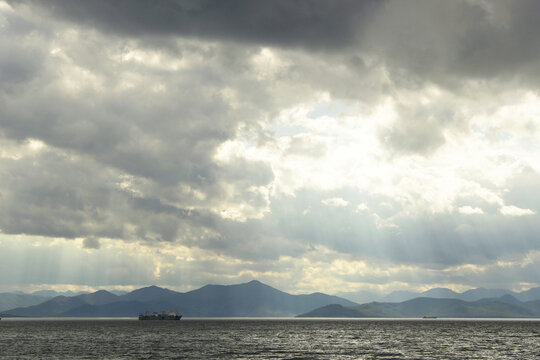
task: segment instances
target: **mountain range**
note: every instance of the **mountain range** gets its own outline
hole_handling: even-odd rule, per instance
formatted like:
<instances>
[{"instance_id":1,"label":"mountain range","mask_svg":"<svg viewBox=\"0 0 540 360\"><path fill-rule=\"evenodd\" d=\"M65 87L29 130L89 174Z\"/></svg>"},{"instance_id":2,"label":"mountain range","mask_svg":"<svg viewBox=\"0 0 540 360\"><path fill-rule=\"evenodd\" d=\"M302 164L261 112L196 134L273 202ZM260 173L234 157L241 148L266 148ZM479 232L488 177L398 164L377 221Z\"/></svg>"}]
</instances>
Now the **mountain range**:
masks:
<instances>
[{"instance_id":1,"label":"mountain range","mask_svg":"<svg viewBox=\"0 0 540 360\"><path fill-rule=\"evenodd\" d=\"M522 292L516 292L505 289L492 289L478 288L469 290L459 293L447 288L433 288L423 292L401 291L395 291L385 295L378 294L371 292L341 292L335 295L346 298L357 303L380 302L402 302L420 297L454 299L466 301L475 301L488 298L496 298L506 295L510 295L519 300L525 302L540 299L540 287L536 287Z\"/></svg>"},{"instance_id":2,"label":"mountain range","mask_svg":"<svg viewBox=\"0 0 540 360\"><path fill-rule=\"evenodd\" d=\"M18 293L0 293L0 316L51 317L133 317L144 311L178 310L186 317L288 317L293 316L348 317L411 317L426 316L449 317L540 317L540 287L517 293L502 289L474 289L460 293L444 288L436 288L420 293L399 291L382 297L382 301L360 304L341 297L317 293L306 295L292 295L254 280L247 283L232 285L207 285L201 288L184 293L154 286L138 289L128 293L114 293L104 290L100 290L93 293L65 293L61 295L53 291L42 291L30 294Z\"/></svg>"},{"instance_id":3,"label":"mountain range","mask_svg":"<svg viewBox=\"0 0 540 360\"><path fill-rule=\"evenodd\" d=\"M367 317L380 318L434 317L453 318L531 318L540 317L540 300L523 302L510 295L506 294L498 298L489 298L473 301L466 301L457 299L420 297L402 302L393 303L387 302L373 302L355 306L346 306L335 304L324 306L298 316L301 317L352 317L363 318Z\"/></svg>"},{"instance_id":4,"label":"mountain range","mask_svg":"<svg viewBox=\"0 0 540 360\"><path fill-rule=\"evenodd\" d=\"M138 289L120 296L104 290L75 296L58 296L35 305L14 308L3 312L0 316L55 317L133 317L142 312L169 309L179 310L184 316L191 317L276 317L291 316L330 304L339 304L345 306L353 306L358 304L339 297L318 293L306 295L294 295L283 292L258 281L254 280L248 283L233 285L207 285L199 289L184 293L174 291L154 286Z\"/></svg>"},{"instance_id":5,"label":"mountain range","mask_svg":"<svg viewBox=\"0 0 540 360\"><path fill-rule=\"evenodd\" d=\"M26 306L30 306L39 304L50 299L50 297L29 294L11 293L0 293L0 312L17 307Z\"/></svg>"}]
</instances>

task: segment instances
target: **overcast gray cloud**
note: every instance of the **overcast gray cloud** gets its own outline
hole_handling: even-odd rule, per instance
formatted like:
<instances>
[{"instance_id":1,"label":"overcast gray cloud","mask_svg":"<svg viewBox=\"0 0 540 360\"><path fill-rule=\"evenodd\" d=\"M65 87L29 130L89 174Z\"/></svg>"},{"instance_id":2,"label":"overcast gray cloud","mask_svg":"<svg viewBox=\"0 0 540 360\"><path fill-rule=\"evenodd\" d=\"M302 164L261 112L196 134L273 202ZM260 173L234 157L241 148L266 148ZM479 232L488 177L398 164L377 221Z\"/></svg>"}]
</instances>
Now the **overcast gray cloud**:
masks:
<instances>
[{"instance_id":1,"label":"overcast gray cloud","mask_svg":"<svg viewBox=\"0 0 540 360\"><path fill-rule=\"evenodd\" d=\"M368 36L371 41L370 45L377 48L387 61L406 68L422 77L430 77L449 84L455 81L450 77L458 75L460 80L494 78L502 77L506 79L521 75L537 68L536 58L540 49L538 41L534 35L539 30L535 15L538 10L538 3L534 1L507 2L503 1L415 1L413 5L397 1L388 2L384 10L378 13Z\"/></svg>"},{"instance_id":2,"label":"overcast gray cloud","mask_svg":"<svg viewBox=\"0 0 540 360\"><path fill-rule=\"evenodd\" d=\"M260 1L238 0L225 2L212 0L198 1L186 1L166 0L157 5L147 0L111 2L104 0L90 2L80 1L67 2L62 0L49 2L29 1L24 4L30 6L36 6L54 16L79 24L127 36L141 37L156 36L189 36L212 39L218 39L269 45L308 47L319 49L330 49L354 45L360 38L362 29L368 18L384 3L371 0L355 1L343 1L339 4L329 0L306 1L276 1L270 2ZM18 6L17 1L12 4Z\"/></svg>"},{"instance_id":3,"label":"overcast gray cloud","mask_svg":"<svg viewBox=\"0 0 540 360\"><path fill-rule=\"evenodd\" d=\"M494 285L515 288L539 285L522 269L537 269L540 168L540 100L537 89L538 54L536 2L434 1L230 1L53 1L0 1L0 228L3 244L15 258L25 257L14 277L0 280L4 285L127 286L154 283L185 289L209 282L233 282L257 278L288 290L318 290L332 292L363 288L380 292L396 287L449 286L459 289ZM86 260L84 265L72 260L58 265L47 259L55 252ZM50 270L40 275L32 264L41 264Z\"/></svg>"}]
</instances>

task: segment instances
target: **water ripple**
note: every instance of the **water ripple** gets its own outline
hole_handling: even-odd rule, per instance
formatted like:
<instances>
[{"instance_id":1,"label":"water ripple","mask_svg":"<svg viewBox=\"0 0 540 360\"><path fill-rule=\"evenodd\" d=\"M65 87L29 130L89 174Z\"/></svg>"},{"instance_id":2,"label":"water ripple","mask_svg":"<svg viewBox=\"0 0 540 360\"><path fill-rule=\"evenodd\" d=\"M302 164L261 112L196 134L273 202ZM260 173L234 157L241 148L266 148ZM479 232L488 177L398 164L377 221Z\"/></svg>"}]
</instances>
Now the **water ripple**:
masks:
<instances>
[{"instance_id":1,"label":"water ripple","mask_svg":"<svg viewBox=\"0 0 540 360\"><path fill-rule=\"evenodd\" d=\"M538 359L540 355L540 321L460 321L440 320L434 321L414 320L302 320L298 319L276 320L229 320L187 319L179 321L143 322L135 320L1 320L0 325L0 359L176 359L180 358L195 359L379 359Z\"/></svg>"}]
</instances>

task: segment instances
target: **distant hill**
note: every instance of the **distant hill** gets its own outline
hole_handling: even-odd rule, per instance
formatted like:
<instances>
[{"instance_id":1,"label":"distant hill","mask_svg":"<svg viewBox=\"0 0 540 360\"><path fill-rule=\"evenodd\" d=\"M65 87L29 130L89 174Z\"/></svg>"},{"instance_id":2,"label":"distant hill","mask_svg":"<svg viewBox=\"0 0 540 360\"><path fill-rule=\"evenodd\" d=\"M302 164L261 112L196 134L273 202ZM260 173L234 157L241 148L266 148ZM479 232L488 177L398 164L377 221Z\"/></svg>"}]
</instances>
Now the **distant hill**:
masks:
<instances>
[{"instance_id":1,"label":"distant hill","mask_svg":"<svg viewBox=\"0 0 540 360\"><path fill-rule=\"evenodd\" d=\"M433 288L426 291L419 293L408 291L396 291L389 294L385 296L381 299L381 302L401 302L409 300L415 298L420 297L439 298L443 298L454 299L459 298L460 294L446 288Z\"/></svg>"},{"instance_id":2,"label":"distant hill","mask_svg":"<svg viewBox=\"0 0 540 360\"><path fill-rule=\"evenodd\" d=\"M109 292L114 294L115 295L119 296L124 295L128 293L128 291L118 290L109 290Z\"/></svg>"},{"instance_id":3,"label":"distant hill","mask_svg":"<svg viewBox=\"0 0 540 360\"><path fill-rule=\"evenodd\" d=\"M502 289L492 289L478 288L474 289L468 290L458 295L458 299L466 301L476 301L481 299L490 298L498 298L507 295L514 296L518 294L510 290Z\"/></svg>"},{"instance_id":4,"label":"distant hill","mask_svg":"<svg viewBox=\"0 0 540 360\"><path fill-rule=\"evenodd\" d=\"M307 313L301 314L296 317L327 317L346 318L369 317L357 310L351 307L348 307L337 304L331 304L313 310Z\"/></svg>"},{"instance_id":5,"label":"distant hill","mask_svg":"<svg viewBox=\"0 0 540 360\"><path fill-rule=\"evenodd\" d=\"M95 305L86 304L66 311L62 313L58 316L67 317L133 317L149 309L150 304L136 301L120 301L107 304ZM158 307L154 309L164 309L168 307Z\"/></svg>"},{"instance_id":6,"label":"distant hill","mask_svg":"<svg viewBox=\"0 0 540 360\"><path fill-rule=\"evenodd\" d=\"M28 294L14 293L0 293L0 312L18 307L25 307L35 305L43 302L51 298L48 297L32 295Z\"/></svg>"},{"instance_id":7,"label":"distant hill","mask_svg":"<svg viewBox=\"0 0 540 360\"><path fill-rule=\"evenodd\" d=\"M378 300L378 301L383 302L400 302L412 299L421 296L421 293L413 292L412 291L398 290L399 291L394 291L389 294L386 295Z\"/></svg>"},{"instance_id":8,"label":"distant hill","mask_svg":"<svg viewBox=\"0 0 540 360\"><path fill-rule=\"evenodd\" d=\"M501 298L493 299L485 299L469 302L457 299L440 299L421 297L397 303L382 303L374 302L351 307L346 307L339 305L334 305L322 307L309 312L299 315L299 317L373 317L377 318L386 317L395 318L432 316L446 318L501 318L540 317L540 301L526 302L521 302L510 295L506 295Z\"/></svg>"},{"instance_id":9,"label":"distant hill","mask_svg":"<svg viewBox=\"0 0 540 360\"><path fill-rule=\"evenodd\" d=\"M165 288L161 288L156 286L148 286L150 287L141 288L133 291L127 294L120 296L121 301L132 301L147 302L157 300L168 302L173 302L177 301L182 298L183 293L181 293L171 290Z\"/></svg>"},{"instance_id":10,"label":"distant hill","mask_svg":"<svg viewBox=\"0 0 540 360\"><path fill-rule=\"evenodd\" d=\"M94 293L88 294L84 294L71 297L63 296L58 296L34 306L24 307L20 307L10 310L4 312L4 314L18 316L43 317L43 316L50 317L63 316L64 313L76 308L86 305L100 305L117 301L118 297L115 295L104 290L101 290Z\"/></svg>"},{"instance_id":11,"label":"distant hill","mask_svg":"<svg viewBox=\"0 0 540 360\"><path fill-rule=\"evenodd\" d=\"M30 294L40 296L51 298L58 296L66 296L70 297L86 293L88 292L75 292L68 290L69 291L60 292L53 290L38 290L40 291L35 291Z\"/></svg>"},{"instance_id":12,"label":"distant hill","mask_svg":"<svg viewBox=\"0 0 540 360\"><path fill-rule=\"evenodd\" d=\"M422 293L422 297L439 298L444 298L453 299L459 297L459 293L457 293L449 289L445 288L432 288Z\"/></svg>"},{"instance_id":13,"label":"distant hill","mask_svg":"<svg viewBox=\"0 0 540 360\"><path fill-rule=\"evenodd\" d=\"M537 288L532 288L526 291L521 292L512 294L513 295L519 300L522 301L527 301L540 300L540 287L535 287Z\"/></svg>"},{"instance_id":14,"label":"distant hill","mask_svg":"<svg viewBox=\"0 0 540 360\"><path fill-rule=\"evenodd\" d=\"M381 299L383 295L380 293L373 292L369 291L358 291L354 292L339 292L334 295L350 300L359 304L375 301Z\"/></svg>"},{"instance_id":15,"label":"distant hill","mask_svg":"<svg viewBox=\"0 0 540 360\"><path fill-rule=\"evenodd\" d=\"M181 311L184 316L193 317L250 317L291 316L333 303L348 306L353 306L357 304L342 298L319 293L315 293L307 295L291 295L254 280L247 283L227 286L219 285L208 285L193 291L182 293L154 286L138 289L127 294L119 296L103 290L90 294L85 294L72 297L59 296L38 305L27 307L20 307L4 312L4 314L14 316L34 316L38 317L51 316L101 316L114 317L135 316L139 313L147 310L152 311L158 311L164 309L173 309Z\"/></svg>"},{"instance_id":16,"label":"distant hill","mask_svg":"<svg viewBox=\"0 0 540 360\"><path fill-rule=\"evenodd\" d=\"M26 307L20 307L3 312L1 316L9 315L14 316L41 317L52 317L61 316L62 313L66 311L86 304L84 301L75 297L58 296L54 298L37 305Z\"/></svg>"},{"instance_id":17,"label":"distant hill","mask_svg":"<svg viewBox=\"0 0 540 360\"><path fill-rule=\"evenodd\" d=\"M535 300L540 300L540 286L523 292L515 292L505 289L490 289L480 288L468 290L462 293L455 292L446 288L435 288L422 292L402 291L395 291L383 296L376 296L372 294L359 292L357 293L342 293L342 296L349 299L370 299L364 302L401 302L420 297L455 299L466 301L475 301L488 298L498 298L505 295L510 295L523 302Z\"/></svg>"},{"instance_id":18,"label":"distant hill","mask_svg":"<svg viewBox=\"0 0 540 360\"><path fill-rule=\"evenodd\" d=\"M248 283L228 286L216 285L208 285L185 294L184 312L186 316L293 316L299 313L311 310L318 307L334 303L350 306L357 304L341 298L320 293L315 293L307 295L291 295L254 280Z\"/></svg>"}]
</instances>

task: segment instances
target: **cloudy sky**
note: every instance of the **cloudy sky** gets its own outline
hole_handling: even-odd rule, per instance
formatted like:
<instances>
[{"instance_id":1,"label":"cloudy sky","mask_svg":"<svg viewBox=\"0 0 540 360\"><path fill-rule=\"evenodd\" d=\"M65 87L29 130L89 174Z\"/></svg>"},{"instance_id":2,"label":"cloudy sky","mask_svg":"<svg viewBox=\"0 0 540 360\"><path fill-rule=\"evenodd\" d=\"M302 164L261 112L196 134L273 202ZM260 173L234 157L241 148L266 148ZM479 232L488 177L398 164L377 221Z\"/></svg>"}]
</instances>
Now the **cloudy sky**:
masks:
<instances>
[{"instance_id":1,"label":"cloudy sky","mask_svg":"<svg viewBox=\"0 0 540 360\"><path fill-rule=\"evenodd\" d=\"M420 290L442 286L460 291L475 287L525 289L540 285L540 24L538 1L323 1L265 1L235 0L171 1L0 0L0 290L71 289L129 289L154 284L185 291L210 283L231 284L257 279L288 292L313 292Z\"/></svg>"}]
</instances>

